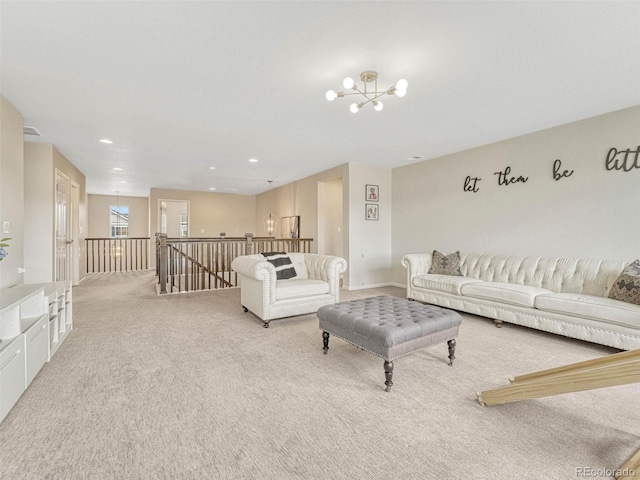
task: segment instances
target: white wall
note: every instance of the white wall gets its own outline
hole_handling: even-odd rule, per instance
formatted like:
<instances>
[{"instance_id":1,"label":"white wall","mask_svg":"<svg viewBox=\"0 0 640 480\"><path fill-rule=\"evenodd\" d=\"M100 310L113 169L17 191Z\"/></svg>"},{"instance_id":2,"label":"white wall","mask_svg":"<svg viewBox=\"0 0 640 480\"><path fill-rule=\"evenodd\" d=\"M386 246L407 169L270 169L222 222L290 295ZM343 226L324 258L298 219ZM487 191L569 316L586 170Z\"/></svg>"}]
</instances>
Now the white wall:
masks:
<instances>
[{"instance_id":1,"label":"white wall","mask_svg":"<svg viewBox=\"0 0 640 480\"><path fill-rule=\"evenodd\" d=\"M9 247L5 248L9 255L0 262L0 287L10 286L22 282L22 275L18 273L18 269L23 266L24 252L23 248L24 228L24 192L23 143L23 119L21 113L8 101L0 94L0 238L10 237ZM9 222L9 233L3 233L3 222Z\"/></svg>"},{"instance_id":2,"label":"white wall","mask_svg":"<svg viewBox=\"0 0 640 480\"><path fill-rule=\"evenodd\" d=\"M24 148L25 189L25 237L24 241L25 251L25 266L26 270L24 278L25 283L40 283L52 281L54 276L54 196L53 146L51 144L26 142Z\"/></svg>"},{"instance_id":3,"label":"white wall","mask_svg":"<svg viewBox=\"0 0 640 480\"><path fill-rule=\"evenodd\" d=\"M447 253L455 250L520 255L587 258L632 261L640 256L640 168L635 168L628 172L606 169L605 160L612 146L620 150L640 148L640 106L622 110L393 170L393 281L405 283L405 271L400 265L400 259L405 253L439 250ZM511 177L529 177L526 182L498 185L496 172L502 171L511 166ZM553 177L553 165L556 158L561 160L563 170L573 171L572 175L556 181ZM481 178L477 183L478 193L463 191L466 176ZM628 160L629 166L634 160L633 153Z\"/></svg>"},{"instance_id":4,"label":"white wall","mask_svg":"<svg viewBox=\"0 0 640 480\"><path fill-rule=\"evenodd\" d=\"M348 195L349 207L349 275L348 284L350 289L365 288L388 284L391 275L392 215L392 174L390 169L356 164L349 164L349 191ZM379 185L379 202L368 202L365 197L366 184ZM379 218L377 221L365 219L365 207L366 203L377 203L379 207Z\"/></svg>"},{"instance_id":5,"label":"white wall","mask_svg":"<svg viewBox=\"0 0 640 480\"><path fill-rule=\"evenodd\" d=\"M337 256L344 257L343 242L343 234L344 230L343 217L343 206L344 202L343 193L343 183L342 178L337 178L318 182L318 253Z\"/></svg>"},{"instance_id":6,"label":"white wall","mask_svg":"<svg viewBox=\"0 0 640 480\"><path fill-rule=\"evenodd\" d=\"M342 222L344 227L342 237L344 257L347 261L348 268L344 275L344 286L350 289L356 289L388 284L390 276L391 232L391 170L350 163L336 167L258 195L256 205L256 221L259 226L259 235L264 235L264 231L260 228L263 216L270 211L279 217L293 215L301 215L301 237L314 239L313 251L318 252L319 224L322 218L319 218L318 191L323 182L341 179L343 188ZM379 185L380 199L380 219L376 221L365 221L365 184Z\"/></svg>"},{"instance_id":7,"label":"white wall","mask_svg":"<svg viewBox=\"0 0 640 480\"><path fill-rule=\"evenodd\" d=\"M88 229L88 238L106 238L110 237L110 223L109 210L110 206L114 205L129 206L129 237L149 237L149 202L147 197L141 197L101 195L89 194L88 199L89 222Z\"/></svg>"}]
</instances>

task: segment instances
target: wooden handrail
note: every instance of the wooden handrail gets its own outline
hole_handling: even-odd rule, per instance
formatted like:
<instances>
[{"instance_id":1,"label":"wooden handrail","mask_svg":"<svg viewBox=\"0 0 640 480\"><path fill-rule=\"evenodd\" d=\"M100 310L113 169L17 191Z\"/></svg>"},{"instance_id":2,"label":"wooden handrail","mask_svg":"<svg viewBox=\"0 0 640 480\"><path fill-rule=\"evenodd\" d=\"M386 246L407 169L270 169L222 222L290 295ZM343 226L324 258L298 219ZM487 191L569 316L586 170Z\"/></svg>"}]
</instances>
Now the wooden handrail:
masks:
<instances>
[{"instance_id":1,"label":"wooden handrail","mask_svg":"<svg viewBox=\"0 0 640 480\"><path fill-rule=\"evenodd\" d=\"M123 271L132 271L145 270L149 268L149 257L150 237L91 237L85 239L86 261L85 265L87 274Z\"/></svg>"},{"instance_id":2,"label":"wooden handrail","mask_svg":"<svg viewBox=\"0 0 640 480\"><path fill-rule=\"evenodd\" d=\"M177 291L198 290L216 288L225 288L237 286L237 274L231 270L231 262L236 256L275 251L310 253L313 239L309 238L299 239L249 236L243 237L206 237L174 238L168 237L164 234L156 234L156 270L161 293Z\"/></svg>"}]
</instances>

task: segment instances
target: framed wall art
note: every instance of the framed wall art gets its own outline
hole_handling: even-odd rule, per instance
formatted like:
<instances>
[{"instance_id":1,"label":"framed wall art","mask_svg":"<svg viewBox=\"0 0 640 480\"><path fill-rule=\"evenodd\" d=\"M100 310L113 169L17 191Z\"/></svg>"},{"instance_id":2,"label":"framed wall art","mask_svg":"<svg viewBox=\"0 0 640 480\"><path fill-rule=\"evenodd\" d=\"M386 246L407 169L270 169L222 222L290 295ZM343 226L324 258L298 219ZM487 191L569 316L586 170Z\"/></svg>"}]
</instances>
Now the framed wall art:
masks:
<instances>
[{"instance_id":1,"label":"framed wall art","mask_svg":"<svg viewBox=\"0 0 640 480\"><path fill-rule=\"evenodd\" d=\"M365 206L365 219L368 220L373 220L377 221L379 218L379 205L377 204L371 204L367 203Z\"/></svg>"},{"instance_id":2,"label":"framed wall art","mask_svg":"<svg viewBox=\"0 0 640 480\"><path fill-rule=\"evenodd\" d=\"M365 200L369 202L378 202L379 200L379 187L380 186L376 185L367 184L366 186L365 193Z\"/></svg>"},{"instance_id":3,"label":"framed wall art","mask_svg":"<svg viewBox=\"0 0 640 480\"><path fill-rule=\"evenodd\" d=\"M300 238L300 216L287 216L281 218L281 238Z\"/></svg>"}]
</instances>

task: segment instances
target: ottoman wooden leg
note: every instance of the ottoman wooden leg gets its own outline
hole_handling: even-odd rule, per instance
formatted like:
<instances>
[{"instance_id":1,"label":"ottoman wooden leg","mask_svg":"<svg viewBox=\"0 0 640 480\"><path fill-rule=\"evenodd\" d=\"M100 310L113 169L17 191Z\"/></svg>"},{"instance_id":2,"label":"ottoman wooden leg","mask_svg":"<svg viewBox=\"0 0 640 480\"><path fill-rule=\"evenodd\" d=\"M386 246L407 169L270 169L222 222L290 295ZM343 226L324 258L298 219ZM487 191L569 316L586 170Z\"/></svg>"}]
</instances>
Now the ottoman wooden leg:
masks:
<instances>
[{"instance_id":1,"label":"ottoman wooden leg","mask_svg":"<svg viewBox=\"0 0 640 480\"><path fill-rule=\"evenodd\" d=\"M328 332L324 331L322 332L323 342L323 353L326 355L329 348L328 343L329 345L329 339L330 335Z\"/></svg>"},{"instance_id":2,"label":"ottoman wooden leg","mask_svg":"<svg viewBox=\"0 0 640 480\"><path fill-rule=\"evenodd\" d=\"M455 353L456 339L452 339L447 342L448 344L449 355L448 357L450 361L449 360L449 365L452 366L455 358L454 352Z\"/></svg>"},{"instance_id":3,"label":"ottoman wooden leg","mask_svg":"<svg viewBox=\"0 0 640 480\"><path fill-rule=\"evenodd\" d=\"M392 361L389 361L385 360L384 363L384 369L386 381L385 382L386 387L385 391L389 393L393 384L392 380L393 372L394 365Z\"/></svg>"}]
</instances>

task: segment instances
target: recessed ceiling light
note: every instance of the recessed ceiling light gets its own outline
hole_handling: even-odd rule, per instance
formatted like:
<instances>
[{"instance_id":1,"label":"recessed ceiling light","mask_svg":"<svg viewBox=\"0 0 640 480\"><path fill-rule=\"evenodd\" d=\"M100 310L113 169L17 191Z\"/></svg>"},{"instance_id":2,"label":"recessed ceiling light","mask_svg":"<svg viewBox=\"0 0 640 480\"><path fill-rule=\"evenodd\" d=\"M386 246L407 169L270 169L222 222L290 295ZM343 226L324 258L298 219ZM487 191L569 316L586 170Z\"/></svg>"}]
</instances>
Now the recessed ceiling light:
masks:
<instances>
[{"instance_id":1,"label":"recessed ceiling light","mask_svg":"<svg viewBox=\"0 0 640 480\"><path fill-rule=\"evenodd\" d=\"M413 161L421 160L425 157L420 155L415 155L410 157L409 156L408 160Z\"/></svg>"},{"instance_id":2,"label":"recessed ceiling light","mask_svg":"<svg viewBox=\"0 0 640 480\"><path fill-rule=\"evenodd\" d=\"M214 191L217 189L214 187L210 187L209 190Z\"/></svg>"},{"instance_id":3,"label":"recessed ceiling light","mask_svg":"<svg viewBox=\"0 0 640 480\"><path fill-rule=\"evenodd\" d=\"M104 138L99 140L101 143L108 144L113 144L113 141L109 139Z\"/></svg>"},{"instance_id":4,"label":"recessed ceiling light","mask_svg":"<svg viewBox=\"0 0 640 480\"><path fill-rule=\"evenodd\" d=\"M210 170L214 170L217 168L214 166L210 166L209 168Z\"/></svg>"},{"instance_id":5,"label":"recessed ceiling light","mask_svg":"<svg viewBox=\"0 0 640 480\"><path fill-rule=\"evenodd\" d=\"M252 159L249 159L249 162L253 163L257 163L258 161L258 160L254 158L250 158Z\"/></svg>"},{"instance_id":6,"label":"recessed ceiling light","mask_svg":"<svg viewBox=\"0 0 640 480\"><path fill-rule=\"evenodd\" d=\"M117 171L121 171L124 170L120 167L113 167L113 170Z\"/></svg>"}]
</instances>

